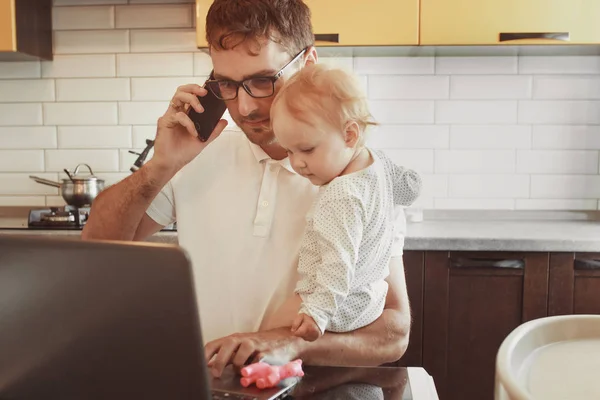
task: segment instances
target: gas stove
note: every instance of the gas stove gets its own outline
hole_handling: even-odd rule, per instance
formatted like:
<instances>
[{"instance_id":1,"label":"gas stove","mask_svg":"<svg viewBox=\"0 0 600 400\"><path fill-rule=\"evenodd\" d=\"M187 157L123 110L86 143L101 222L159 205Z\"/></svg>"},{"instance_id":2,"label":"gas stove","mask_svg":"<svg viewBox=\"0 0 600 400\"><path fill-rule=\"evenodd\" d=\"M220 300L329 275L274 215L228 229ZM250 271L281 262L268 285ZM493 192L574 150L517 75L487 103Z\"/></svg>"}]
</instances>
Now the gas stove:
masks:
<instances>
[{"instance_id":1,"label":"gas stove","mask_svg":"<svg viewBox=\"0 0 600 400\"><path fill-rule=\"evenodd\" d=\"M67 205L62 207L51 207L47 209L33 209L29 211L28 223L27 228L32 229L61 230L82 230L89 216L90 207L85 207L79 208ZM161 229L161 231L177 231L177 224L176 222Z\"/></svg>"},{"instance_id":2,"label":"gas stove","mask_svg":"<svg viewBox=\"0 0 600 400\"><path fill-rule=\"evenodd\" d=\"M69 205L62 207L51 207L48 209L34 209L29 212L28 227L31 229L68 229L81 230L88 218L90 209L89 207L79 208Z\"/></svg>"}]
</instances>

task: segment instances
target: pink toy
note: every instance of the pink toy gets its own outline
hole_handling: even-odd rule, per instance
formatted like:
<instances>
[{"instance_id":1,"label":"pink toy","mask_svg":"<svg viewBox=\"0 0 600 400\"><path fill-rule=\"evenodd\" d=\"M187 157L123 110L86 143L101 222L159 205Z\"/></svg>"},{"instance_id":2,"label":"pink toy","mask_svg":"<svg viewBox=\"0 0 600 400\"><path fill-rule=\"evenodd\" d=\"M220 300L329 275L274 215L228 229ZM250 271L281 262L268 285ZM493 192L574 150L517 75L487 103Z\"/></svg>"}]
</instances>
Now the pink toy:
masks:
<instances>
[{"instance_id":1,"label":"pink toy","mask_svg":"<svg viewBox=\"0 0 600 400\"><path fill-rule=\"evenodd\" d=\"M268 388L276 386L281 381L290 377L301 377L305 375L302 369L302 361L298 359L281 366L276 366L261 362L251 364L241 369L242 378L241 379L241 384L245 387L247 387L256 381L256 386L260 389Z\"/></svg>"}]
</instances>

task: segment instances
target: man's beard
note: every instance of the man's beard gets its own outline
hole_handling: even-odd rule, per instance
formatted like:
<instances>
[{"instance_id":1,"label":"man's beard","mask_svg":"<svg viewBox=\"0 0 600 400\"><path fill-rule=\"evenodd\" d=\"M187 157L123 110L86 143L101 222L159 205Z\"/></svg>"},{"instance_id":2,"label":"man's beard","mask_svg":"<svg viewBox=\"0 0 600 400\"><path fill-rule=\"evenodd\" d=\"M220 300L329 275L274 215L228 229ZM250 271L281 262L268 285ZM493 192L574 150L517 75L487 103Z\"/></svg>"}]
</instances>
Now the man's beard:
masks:
<instances>
[{"instance_id":1,"label":"man's beard","mask_svg":"<svg viewBox=\"0 0 600 400\"><path fill-rule=\"evenodd\" d=\"M241 121L235 121L236 123L245 134L250 141L255 144L261 146L269 145L275 143L275 137L271 128L269 119L265 123L258 126L249 126L243 123L247 121L252 122L258 120L264 119L265 118L255 117L250 116L241 119Z\"/></svg>"}]
</instances>

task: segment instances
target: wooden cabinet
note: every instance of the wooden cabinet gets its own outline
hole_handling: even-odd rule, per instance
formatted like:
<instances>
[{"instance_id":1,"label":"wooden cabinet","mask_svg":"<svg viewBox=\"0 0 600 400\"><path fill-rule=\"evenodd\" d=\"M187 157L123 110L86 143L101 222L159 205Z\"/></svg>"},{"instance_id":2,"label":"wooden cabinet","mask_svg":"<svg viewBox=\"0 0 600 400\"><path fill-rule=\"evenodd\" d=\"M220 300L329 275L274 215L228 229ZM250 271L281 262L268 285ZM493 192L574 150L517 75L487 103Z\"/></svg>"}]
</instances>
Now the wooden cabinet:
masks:
<instances>
[{"instance_id":1,"label":"wooden cabinet","mask_svg":"<svg viewBox=\"0 0 600 400\"><path fill-rule=\"evenodd\" d=\"M481 253L425 252L423 326L423 366L433 377L441 400L475 399L484 400L493 398L495 363L497 352L502 342L511 331L524 322L547 315L549 257L547 253Z\"/></svg>"},{"instance_id":2,"label":"wooden cabinet","mask_svg":"<svg viewBox=\"0 0 600 400\"><path fill-rule=\"evenodd\" d=\"M417 45L419 33L419 0L374 0L370 1L360 0L304 0L311 10L313 27L318 46L375 46L398 45Z\"/></svg>"},{"instance_id":3,"label":"wooden cabinet","mask_svg":"<svg viewBox=\"0 0 600 400\"><path fill-rule=\"evenodd\" d=\"M376 46L399 45L417 45L419 41L419 0L375 0L371 1L357 0L304 0L311 10L313 27L317 42L316 46ZM196 0L197 44L198 48L207 48L207 43L205 37L205 19L212 0Z\"/></svg>"},{"instance_id":4,"label":"wooden cabinet","mask_svg":"<svg viewBox=\"0 0 600 400\"><path fill-rule=\"evenodd\" d=\"M589 314L600 314L600 253L553 253L550 257L550 271L549 292L548 315Z\"/></svg>"},{"instance_id":5,"label":"wooden cabinet","mask_svg":"<svg viewBox=\"0 0 600 400\"><path fill-rule=\"evenodd\" d=\"M52 60L52 0L0 0L0 61Z\"/></svg>"},{"instance_id":6,"label":"wooden cabinet","mask_svg":"<svg viewBox=\"0 0 600 400\"><path fill-rule=\"evenodd\" d=\"M421 251L405 251L403 258L407 289L410 304L411 314L411 328L409 344L404 356L397 362L393 364L397 366L411 367L422 366L422 357L423 345L422 341L423 333L423 299L424 267L425 253Z\"/></svg>"},{"instance_id":7,"label":"wooden cabinet","mask_svg":"<svg viewBox=\"0 0 600 400\"><path fill-rule=\"evenodd\" d=\"M600 11L600 1L594 0L473 0L421 0L420 29L421 45L487 45L508 44L512 45L523 44L583 44L600 43L600 26L597 22ZM530 37L532 39L518 39Z\"/></svg>"}]
</instances>

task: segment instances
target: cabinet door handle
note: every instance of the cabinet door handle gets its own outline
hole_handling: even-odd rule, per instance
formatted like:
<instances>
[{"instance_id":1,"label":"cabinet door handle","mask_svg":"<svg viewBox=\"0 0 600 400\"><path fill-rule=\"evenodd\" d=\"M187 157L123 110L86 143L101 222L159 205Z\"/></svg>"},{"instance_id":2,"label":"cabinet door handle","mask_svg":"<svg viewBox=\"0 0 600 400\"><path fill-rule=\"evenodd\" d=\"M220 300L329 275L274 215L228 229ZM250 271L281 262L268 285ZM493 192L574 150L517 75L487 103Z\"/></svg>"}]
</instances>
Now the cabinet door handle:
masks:
<instances>
[{"instance_id":1,"label":"cabinet door handle","mask_svg":"<svg viewBox=\"0 0 600 400\"><path fill-rule=\"evenodd\" d=\"M600 260L586 259L575 259L574 264L574 269L579 270L593 270L600 269Z\"/></svg>"},{"instance_id":2,"label":"cabinet door handle","mask_svg":"<svg viewBox=\"0 0 600 400\"><path fill-rule=\"evenodd\" d=\"M501 32L499 41L502 42L526 39L546 39L562 41L570 41L570 32L531 32Z\"/></svg>"},{"instance_id":3,"label":"cabinet door handle","mask_svg":"<svg viewBox=\"0 0 600 400\"><path fill-rule=\"evenodd\" d=\"M474 268L479 267L492 268L515 269L522 269L525 267L525 263L523 260L513 259L479 259L460 258L451 261L452 267L459 268Z\"/></svg>"},{"instance_id":4,"label":"cabinet door handle","mask_svg":"<svg viewBox=\"0 0 600 400\"><path fill-rule=\"evenodd\" d=\"M335 33L336 34L315 34L315 40L317 41L326 42L339 43L339 34Z\"/></svg>"}]
</instances>

